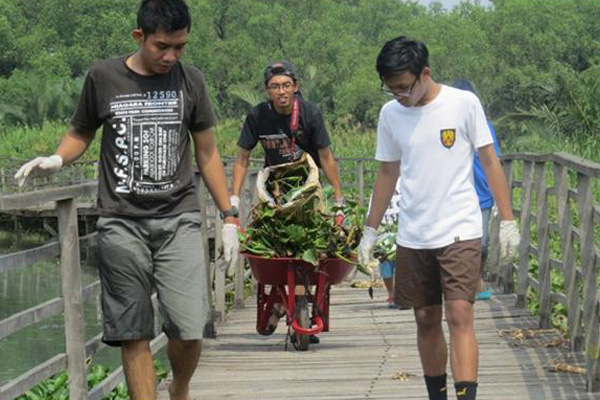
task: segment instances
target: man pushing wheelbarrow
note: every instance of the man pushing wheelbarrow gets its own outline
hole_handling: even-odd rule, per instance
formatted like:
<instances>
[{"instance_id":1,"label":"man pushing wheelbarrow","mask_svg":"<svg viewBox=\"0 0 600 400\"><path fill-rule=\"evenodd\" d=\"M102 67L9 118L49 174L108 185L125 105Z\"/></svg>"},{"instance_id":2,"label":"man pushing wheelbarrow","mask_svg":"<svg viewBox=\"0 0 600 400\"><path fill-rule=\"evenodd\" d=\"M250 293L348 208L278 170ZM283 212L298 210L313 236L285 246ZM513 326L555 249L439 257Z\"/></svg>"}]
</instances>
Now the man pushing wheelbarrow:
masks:
<instances>
[{"instance_id":1,"label":"man pushing wheelbarrow","mask_svg":"<svg viewBox=\"0 0 600 400\"><path fill-rule=\"evenodd\" d=\"M305 154L309 154L317 166L322 168L334 191L334 203L338 211L338 222L344 217L341 213L344 203L335 160L330 147L331 142L319 110L316 106L303 100L299 90L298 77L294 67L288 62L280 61L269 64L264 70L264 84L268 100L251 109L247 117L238 142L238 156L233 168L232 205L238 207L240 202L239 196L248 167L251 152L260 140L265 154L265 168L298 161ZM285 303L276 303L269 313L271 313L266 329L260 333L268 334L274 331L280 318L285 314Z\"/></svg>"},{"instance_id":2,"label":"man pushing wheelbarrow","mask_svg":"<svg viewBox=\"0 0 600 400\"><path fill-rule=\"evenodd\" d=\"M353 202L349 200L346 209L348 215L346 223L342 224L336 214L338 207L327 207L318 178L318 169L309 154L304 154L298 161L265 168L259 172L257 180L257 194L260 202L252 209L252 221L247 229L245 239L242 243L243 254L249 261L253 275L258 282L257 299L257 331L264 335L272 334L280 317L285 316L291 340L297 350L306 350L317 333L329 331L329 292L331 285L341 282L352 269L352 251L359 244L361 223L356 218L363 218L363 213L351 211Z\"/></svg>"}]
</instances>

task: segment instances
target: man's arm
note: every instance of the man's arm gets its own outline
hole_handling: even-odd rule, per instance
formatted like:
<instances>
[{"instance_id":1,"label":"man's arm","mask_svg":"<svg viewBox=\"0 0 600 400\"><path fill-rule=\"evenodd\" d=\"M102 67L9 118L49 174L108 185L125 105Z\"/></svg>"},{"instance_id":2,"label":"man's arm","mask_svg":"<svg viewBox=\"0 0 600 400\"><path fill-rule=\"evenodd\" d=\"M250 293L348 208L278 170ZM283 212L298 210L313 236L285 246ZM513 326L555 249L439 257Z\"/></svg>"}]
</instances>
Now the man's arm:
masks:
<instances>
[{"instance_id":1,"label":"man's arm","mask_svg":"<svg viewBox=\"0 0 600 400\"><path fill-rule=\"evenodd\" d=\"M239 196L242 187L248 168L251 151L238 146L238 152L237 157L233 168L232 196Z\"/></svg>"},{"instance_id":2,"label":"man's arm","mask_svg":"<svg viewBox=\"0 0 600 400\"><path fill-rule=\"evenodd\" d=\"M95 132L85 132L78 129L73 126L70 126L55 152L56 155L60 156L63 160L63 165L69 165L83 155L94 138Z\"/></svg>"},{"instance_id":3,"label":"man's arm","mask_svg":"<svg viewBox=\"0 0 600 400\"><path fill-rule=\"evenodd\" d=\"M493 144L490 144L478 149L480 160L484 170L488 184L492 191L494 199L500 213L502 220L513 220L514 218L512 210L509 191L503 169L495 152Z\"/></svg>"},{"instance_id":4,"label":"man's arm","mask_svg":"<svg viewBox=\"0 0 600 400\"><path fill-rule=\"evenodd\" d=\"M383 216L389 205L394 192L399 175L400 161L396 161L394 162L382 162L376 176L376 179L374 185L370 211L366 221L366 225L376 229L382 220Z\"/></svg>"},{"instance_id":5,"label":"man's arm","mask_svg":"<svg viewBox=\"0 0 600 400\"><path fill-rule=\"evenodd\" d=\"M203 131L193 132L192 137L194 144L195 155L198 168L202 175L205 183L215 202L220 211L224 211L231 208L227 184L227 180L220 155L214 137L212 127ZM235 223L235 218L230 217L226 217L225 222Z\"/></svg>"},{"instance_id":6,"label":"man's arm","mask_svg":"<svg viewBox=\"0 0 600 400\"><path fill-rule=\"evenodd\" d=\"M325 148L318 149L318 153L322 168L328 180L334 189L334 199L340 199L343 197L339 177L337 166L335 159L330 147L323 147Z\"/></svg>"}]
</instances>

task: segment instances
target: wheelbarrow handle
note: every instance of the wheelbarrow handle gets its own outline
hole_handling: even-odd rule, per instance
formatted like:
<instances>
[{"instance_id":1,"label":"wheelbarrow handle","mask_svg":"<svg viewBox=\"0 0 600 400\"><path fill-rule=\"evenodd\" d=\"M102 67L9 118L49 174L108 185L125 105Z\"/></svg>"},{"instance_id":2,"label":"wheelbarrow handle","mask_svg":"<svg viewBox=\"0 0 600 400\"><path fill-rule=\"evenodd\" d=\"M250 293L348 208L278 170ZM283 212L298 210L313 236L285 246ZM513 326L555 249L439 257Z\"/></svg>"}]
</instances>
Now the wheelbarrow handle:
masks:
<instances>
[{"instance_id":1,"label":"wheelbarrow handle","mask_svg":"<svg viewBox=\"0 0 600 400\"><path fill-rule=\"evenodd\" d=\"M323 329L323 322L321 317L318 316L314 318L315 325L311 328L304 328L299 325L297 321L298 320L293 320L292 325L292 329L298 333L300 334L309 335L315 335L321 333Z\"/></svg>"}]
</instances>

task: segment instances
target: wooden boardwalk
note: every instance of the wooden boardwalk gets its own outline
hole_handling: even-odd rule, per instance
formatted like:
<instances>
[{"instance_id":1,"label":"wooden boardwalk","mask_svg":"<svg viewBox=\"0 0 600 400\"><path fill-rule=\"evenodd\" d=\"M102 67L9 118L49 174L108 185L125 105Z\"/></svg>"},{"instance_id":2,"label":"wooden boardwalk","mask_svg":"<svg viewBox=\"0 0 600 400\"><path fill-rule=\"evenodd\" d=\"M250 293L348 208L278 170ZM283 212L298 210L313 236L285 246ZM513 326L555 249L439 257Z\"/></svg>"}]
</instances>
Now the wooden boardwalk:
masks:
<instances>
[{"instance_id":1,"label":"wooden boardwalk","mask_svg":"<svg viewBox=\"0 0 600 400\"><path fill-rule=\"evenodd\" d=\"M334 287L331 296L331 331L320 335L321 343L310 347L307 352L297 352L290 346L284 351L286 325L281 321L276 333L269 337L260 336L255 332L256 309L253 303L230 314L226 323L217 327L218 339L205 341L205 348L191 386L193 400L237 399L242 400L290 400L427 399L416 343L414 316L410 310L390 310L385 305L385 289L377 289L373 301L367 295L366 290L347 287ZM480 349L479 387L478 400L519 400L524 399L551 400L599 399L600 395L585 392L585 375L552 371L556 362L564 362L576 366L586 366L581 356L576 358L568 352L568 348L557 344L560 338L555 333L537 330L537 323L527 310L514 308L515 295L495 295L491 300L478 302L476 306L476 326ZM158 400L168 400L164 382L160 390ZM453 383L449 376L449 399L455 399Z\"/></svg>"}]
</instances>

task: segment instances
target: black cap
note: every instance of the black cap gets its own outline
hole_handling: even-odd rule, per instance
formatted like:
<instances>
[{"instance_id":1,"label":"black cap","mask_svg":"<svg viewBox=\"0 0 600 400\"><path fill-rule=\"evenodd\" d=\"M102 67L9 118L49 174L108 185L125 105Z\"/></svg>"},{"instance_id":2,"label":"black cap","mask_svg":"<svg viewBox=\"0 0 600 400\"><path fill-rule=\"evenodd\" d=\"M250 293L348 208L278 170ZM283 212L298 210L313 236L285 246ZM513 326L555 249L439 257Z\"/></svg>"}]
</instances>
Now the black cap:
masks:
<instances>
[{"instance_id":1,"label":"black cap","mask_svg":"<svg viewBox=\"0 0 600 400\"><path fill-rule=\"evenodd\" d=\"M266 85L272 77L278 75L283 75L291 77L296 82L296 73L295 69L292 64L286 61L278 61L270 64L265 68L264 75L264 81Z\"/></svg>"}]
</instances>

